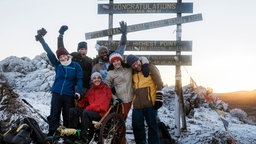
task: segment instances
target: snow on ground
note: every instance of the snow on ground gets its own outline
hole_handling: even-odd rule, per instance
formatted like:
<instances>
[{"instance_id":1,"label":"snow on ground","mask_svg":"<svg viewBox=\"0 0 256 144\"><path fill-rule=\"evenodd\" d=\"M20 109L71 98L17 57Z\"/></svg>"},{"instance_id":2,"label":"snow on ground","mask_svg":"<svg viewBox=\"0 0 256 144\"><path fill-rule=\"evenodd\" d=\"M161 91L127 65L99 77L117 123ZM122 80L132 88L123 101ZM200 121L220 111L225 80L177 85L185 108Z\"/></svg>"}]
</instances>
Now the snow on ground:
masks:
<instances>
[{"instance_id":1,"label":"snow on ground","mask_svg":"<svg viewBox=\"0 0 256 144\"><path fill-rule=\"evenodd\" d=\"M238 120L238 118L234 117L227 113L224 119L228 121L228 131L226 131L218 113L210 108L207 103L202 104L201 106L193 110L194 114L192 117L186 117L187 131L185 132L181 132L180 136L175 136L175 111L174 109L175 105L174 101L175 97L173 86L163 88L165 95L165 101L163 107L159 109L158 113L160 120L166 124L170 128L169 132L174 139L179 143L184 144L226 143L231 143L230 133L239 144L249 144L256 143L256 126L247 124ZM32 105L34 109L32 109L24 103L30 114L28 114L36 119L44 132L47 133L48 125L38 115L34 110L35 109L42 115L45 117L49 116L51 95L49 91L54 79L54 72L52 67L50 66L45 54L44 53L31 60L27 58L20 58L13 56L5 59L0 62L0 69L1 75L4 75L5 79L1 79L1 81L7 81L14 91L19 94L19 100L24 99L28 101ZM127 130L128 132L132 132L131 119L131 110L129 116L126 122ZM135 144L133 134L127 134L126 138L130 144ZM4 117L2 111L0 114L0 122Z\"/></svg>"}]
</instances>

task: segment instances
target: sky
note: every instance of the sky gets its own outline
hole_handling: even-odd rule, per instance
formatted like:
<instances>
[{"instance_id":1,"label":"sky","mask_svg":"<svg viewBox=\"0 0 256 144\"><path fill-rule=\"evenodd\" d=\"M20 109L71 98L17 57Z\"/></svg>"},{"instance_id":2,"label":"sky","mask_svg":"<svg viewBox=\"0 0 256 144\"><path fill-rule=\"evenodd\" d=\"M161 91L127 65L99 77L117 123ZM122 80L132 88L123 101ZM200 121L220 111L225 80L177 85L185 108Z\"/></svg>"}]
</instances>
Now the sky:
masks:
<instances>
[{"instance_id":1,"label":"sky","mask_svg":"<svg viewBox=\"0 0 256 144\"><path fill-rule=\"evenodd\" d=\"M183 16L201 13L204 20L190 23L182 24L182 40L188 40L193 42L192 59L192 66L182 66L182 84L185 85L189 83L189 77L192 77L198 85L213 88L214 92L227 92L243 90L253 90L256 86L256 68L254 67L256 60L254 54L255 42L256 22L254 17L256 0L248 0L245 2L237 0L214 0L216 1L205 0L187 1L183 0L182 2L189 2L193 3L193 13L183 15ZM43 27L48 31L45 39L54 52L57 47L57 41L58 31L61 25L68 25L69 29L65 34L64 40L66 48L69 52L76 51L78 42L85 41L88 43L88 56L93 57L97 54L95 46L97 40L107 40L107 37L85 40L85 33L108 29L108 15L97 14L97 4L108 3L108 0L76 0L74 3L69 0L39 0L35 1L31 0L25 0L21 1L15 0L0 0L0 47L1 51L0 56L0 61L9 56L27 57L32 58L44 52L40 44L36 42L34 37L37 30ZM127 34L128 40L176 40L175 26L168 26L149 30L130 33ZM176 17L175 13L169 14L115 14L113 21L114 27L119 27L119 21L125 21L130 25ZM158 66L165 84L171 85L175 85L175 66ZM142 3L153 2L151 3L172 2L174 3L178 1L156 0L131 0L127 1L123 0L114 0L114 3L134 3L132 2ZM112 40L119 40L121 35L115 35Z\"/></svg>"}]
</instances>

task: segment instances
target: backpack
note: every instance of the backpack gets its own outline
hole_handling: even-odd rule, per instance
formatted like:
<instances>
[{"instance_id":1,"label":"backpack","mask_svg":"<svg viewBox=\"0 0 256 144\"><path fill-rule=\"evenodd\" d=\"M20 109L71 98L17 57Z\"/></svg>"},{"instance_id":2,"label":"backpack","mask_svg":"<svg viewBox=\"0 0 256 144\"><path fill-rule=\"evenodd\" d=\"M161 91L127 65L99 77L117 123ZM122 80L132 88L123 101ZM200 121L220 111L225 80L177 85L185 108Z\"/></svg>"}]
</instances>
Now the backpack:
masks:
<instances>
[{"instance_id":1,"label":"backpack","mask_svg":"<svg viewBox=\"0 0 256 144\"><path fill-rule=\"evenodd\" d=\"M9 129L6 133L3 134L3 136L2 140L3 144L30 144L32 140L31 139L30 137L31 131L30 127L26 124L22 124L18 126L15 125Z\"/></svg>"},{"instance_id":2,"label":"backpack","mask_svg":"<svg viewBox=\"0 0 256 144\"><path fill-rule=\"evenodd\" d=\"M160 139L159 137L160 141L160 144L175 144L175 141L171 136L168 130L168 128L164 123L160 121L161 122L158 122L159 131L159 135Z\"/></svg>"},{"instance_id":3,"label":"backpack","mask_svg":"<svg viewBox=\"0 0 256 144\"><path fill-rule=\"evenodd\" d=\"M28 124L28 125L30 128L32 132L31 131L31 136L32 140L38 143L39 144L44 143L44 141L47 136L46 134L42 132L36 120L32 118L28 117L24 118L23 121L24 123Z\"/></svg>"},{"instance_id":4,"label":"backpack","mask_svg":"<svg viewBox=\"0 0 256 144\"><path fill-rule=\"evenodd\" d=\"M2 140L3 144L30 144L31 142L35 142L38 144L42 144L47 136L47 135L42 132L38 124L35 119L28 117L26 117L19 122L19 124L15 124L6 132L2 135Z\"/></svg>"}]
</instances>

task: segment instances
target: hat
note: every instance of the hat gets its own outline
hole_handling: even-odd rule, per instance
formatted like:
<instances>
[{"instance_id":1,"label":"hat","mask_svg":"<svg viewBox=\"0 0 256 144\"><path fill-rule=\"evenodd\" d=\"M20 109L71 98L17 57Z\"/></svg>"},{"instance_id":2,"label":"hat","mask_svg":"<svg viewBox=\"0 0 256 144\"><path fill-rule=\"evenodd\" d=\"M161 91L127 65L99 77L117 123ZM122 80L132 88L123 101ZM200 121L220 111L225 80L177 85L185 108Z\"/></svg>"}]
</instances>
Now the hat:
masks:
<instances>
[{"instance_id":1,"label":"hat","mask_svg":"<svg viewBox=\"0 0 256 144\"><path fill-rule=\"evenodd\" d=\"M69 55L69 52L64 48L58 48L56 52L58 60L60 56L63 55Z\"/></svg>"},{"instance_id":2,"label":"hat","mask_svg":"<svg viewBox=\"0 0 256 144\"><path fill-rule=\"evenodd\" d=\"M102 80L102 77L100 73L98 72L94 72L91 76L91 81L95 76L99 76Z\"/></svg>"},{"instance_id":3,"label":"hat","mask_svg":"<svg viewBox=\"0 0 256 144\"><path fill-rule=\"evenodd\" d=\"M78 43L77 51L79 51L80 48L84 48L87 49L87 43L83 41Z\"/></svg>"},{"instance_id":4,"label":"hat","mask_svg":"<svg viewBox=\"0 0 256 144\"><path fill-rule=\"evenodd\" d=\"M108 48L105 46L100 46L98 49L98 54L100 54L100 51L104 49L108 50L106 51L109 52Z\"/></svg>"},{"instance_id":5,"label":"hat","mask_svg":"<svg viewBox=\"0 0 256 144\"><path fill-rule=\"evenodd\" d=\"M119 53L115 52L111 54L110 54L109 58L109 62L112 64L115 60L118 60L123 61L123 58Z\"/></svg>"},{"instance_id":6,"label":"hat","mask_svg":"<svg viewBox=\"0 0 256 144\"><path fill-rule=\"evenodd\" d=\"M127 56L126 61L129 66L132 66L134 63L135 62L140 59L136 56L131 54Z\"/></svg>"}]
</instances>

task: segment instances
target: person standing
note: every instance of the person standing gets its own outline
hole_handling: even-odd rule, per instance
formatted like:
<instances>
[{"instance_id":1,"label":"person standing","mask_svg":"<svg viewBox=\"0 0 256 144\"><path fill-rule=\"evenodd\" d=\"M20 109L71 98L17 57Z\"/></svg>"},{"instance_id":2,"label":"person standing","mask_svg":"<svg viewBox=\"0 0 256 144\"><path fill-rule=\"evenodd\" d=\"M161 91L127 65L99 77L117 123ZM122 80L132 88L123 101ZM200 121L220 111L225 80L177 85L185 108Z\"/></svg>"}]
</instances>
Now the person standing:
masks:
<instances>
[{"instance_id":1,"label":"person standing","mask_svg":"<svg viewBox=\"0 0 256 144\"><path fill-rule=\"evenodd\" d=\"M163 94L162 92L163 84L160 73L156 66L151 63L143 66L140 58L134 55L129 54L126 59L127 64L133 69L133 73L132 77L134 92L133 104L132 119L132 125L136 144L159 144L159 131L157 123L157 110L162 106L163 100ZM148 143L146 139L146 134L144 121L146 121L148 128Z\"/></svg>"},{"instance_id":2,"label":"person standing","mask_svg":"<svg viewBox=\"0 0 256 144\"><path fill-rule=\"evenodd\" d=\"M98 50L98 58L95 58L96 63L93 67L92 69L92 73L97 71L101 73L103 82L105 82L107 75L108 71L107 70L110 64L109 61L109 56L111 53L107 47L105 46L100 46ZM125 50L127 39L126 35L127 33L127 24L123 21L122 21L119 23L120 25L119 31L120 30L122 34L119 46L118 47L115 51L116 52L123 56Z\"/></svg>"},{"instance_id":3,"label":"person standing","mask_svg":"<svg viewBox=\"0 0 256 144\"><path fill-rule=\"evenodd\" d=\"M124 112L123 116L125 121L127 117L132 104L133 95L132 78L132 68L126 63L125 63L123 58L119 53L113 52L109 57L109 59L110 65L108 69L108 73L106 79L106 83L109 87L113 87L114 90L115 88L114 94L112 90L112 92L114 95L114 101L117 100L122 102L124 106ZM144 65L148 65L149 62L147 58L145 57L141 57L142 66L144 67ZM143 72L146 70L142 69Z\"/></svg>"},{"instance_id":4,"label":"person standing","mask_svg":"<svg viewBox=\"0 0 256 144\"><path fill-rule=\"evenodd\" d=\"M58 48L56 52L57 58L48 45L45 41L43 37L47 32L43 27L42 29L41 29L37 31L37 35L35 36L36 40L40 42L48 57L52 65L54 66L55 70L55 79L53 84L51 88L52 96L51 100L51 104L49 120L49 125L48 136L50 136L54 134L57 129L60 125L60 116L62 112L63 124L67 128L69 124L69 109L73 107L74 107L74 98L75 94L79 99L82 91L82 81L83 75L81 66L77 63L71 61L71 57L68 52L64 47L60 48Z\"/></svg>"},{"instance_id":5,"label":"person standing","mask_svg":"<svg viewBox=\"0 0 256 144\"><path fill-rule=\"evenodd\" d=\"M79 63L83 71L83 85L82 96L85 95L85 94L90 87L90 79L92 68L92 60L91 58L87 56L88 49L87 47L87 43L84 41L82 41L78 43L77 50L76 52L72 52L70 55L72 56L72 61L77 62ZM58 43L58 48L60 48L64 47L63 37L66 30L68 30L68 26L64 25L62 25L59 30Z\"/></svg>"},{"instance_id":6,"label":"person standing","mask_svg":"<svg viewBox=\"0 0 256 144\"><path fill-rule=\"evenodd\" d=\"M110 103L112 98L112 94L111 90L106 84L102 82L102 77L100 73L98 72L94 72L91 76L92 86L81 100L78 101L77 106L78 107L72 108L70 110L70 118L72 121L69 126L72 128L79 128L79 124L81 127L81 136L82 142L86 144L89 143L93 135L94 127L92 121L100 121L100 120L107 112L110 106ZM81 118L81 124L80 123L79 120L80 116Z\"/></svg>"},{"instance_id":7,"label":"person standing","mask_svg":"<svg viewBox=\"0 0 256 144\"><path fill-rule=\"evenodd\" d=\"M108 69L108 73L106 79L106 83L109 87L113 87L112 90L114 89L113 97L114 101L114 103L117 102L122 102L123 106L123 117L125 121L131 108L133 96L132 77L132 70L128 64L124 63L123 57L118 53L114 52L109 57L109 59L110 65ZM144 64L148 64L148 62L147 58L143 57L142 56ZM126 144L126 140L125 138L123 143Z\"/></svg>"},{"instance_id":8,"label":"person standing","mask_svg":"<svg viewBox=\"0 0 256 144\"><path fill-rule=\"evenodd\" d=\"M114 87L115 91L114 96L114 101L117 100L121 101L123 103L124 107L124 112L123 116L125 121L126 119L132 104L133 93L132 82L132 70L128 64L124 63L123 58L119 53L112 53L109 58L110 65L108 69L108 73L106 79L106 84L110 87Z\"/></svg>"}]
</instances>

